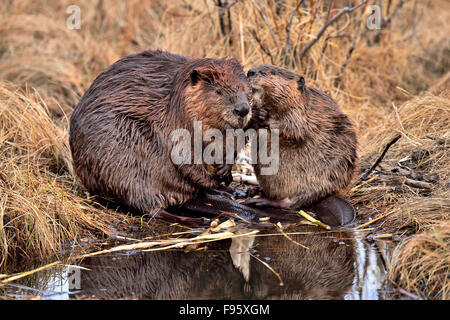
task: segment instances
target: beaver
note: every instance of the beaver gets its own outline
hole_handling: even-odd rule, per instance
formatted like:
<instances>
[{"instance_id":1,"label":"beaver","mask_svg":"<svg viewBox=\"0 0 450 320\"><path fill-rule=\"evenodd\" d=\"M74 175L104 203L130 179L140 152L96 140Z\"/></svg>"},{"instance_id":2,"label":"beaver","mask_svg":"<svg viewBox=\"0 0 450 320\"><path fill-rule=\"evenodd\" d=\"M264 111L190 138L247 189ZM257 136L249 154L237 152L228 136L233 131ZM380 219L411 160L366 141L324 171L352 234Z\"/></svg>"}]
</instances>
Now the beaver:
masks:
<instances>
[{"instance_id":1,"label":"beaver","mask_svg":"<svg viewBox=\"0 0 450 320\"><path fill-rule=\"evenodd\" d=\"M262 164L257 163L253 166L260 186L267 198L247 200L242 203L247 204L266 205L284 208L296 208L314 205L317 212L325 216L332 214L342 224L352 221L355 214L353 206L339 196L345 193L355 174L358 160L357 151L358 140L354 126L329 95L306 85L303 76L280 67L269 65L261 65L248 71L247 75L251 83L254 101L252 122L257 128L279 129L279 164L278 172L272 175L261 175Z\"/></svg>"},{"instance_id":2,"label":"beaver","mask_svg":"<svg viewBox=\"0 0 450 320\"><path fill-rule=\"evenodd\" d=\"M176 164L171 160L171 152L176 142L172 141L171 134L177 129L185 129L193 136L194 121L201 121L201 129L205 131L213 128L223 133L228 129L243 128L249 121L251 114L251 90L242 66L236 59L195 58L178 55L160 50L147 50L142 52L125 56L113 64L96 78L73 111L70 121L70 144L75 172L89 192L111 199L144 213L152 213L170 220L180 221L163 209L182 204L191 199L201 190L216 188L220 181L219 171L225 171L224 166L193 162Z\"/></svg>"}]
</instances>

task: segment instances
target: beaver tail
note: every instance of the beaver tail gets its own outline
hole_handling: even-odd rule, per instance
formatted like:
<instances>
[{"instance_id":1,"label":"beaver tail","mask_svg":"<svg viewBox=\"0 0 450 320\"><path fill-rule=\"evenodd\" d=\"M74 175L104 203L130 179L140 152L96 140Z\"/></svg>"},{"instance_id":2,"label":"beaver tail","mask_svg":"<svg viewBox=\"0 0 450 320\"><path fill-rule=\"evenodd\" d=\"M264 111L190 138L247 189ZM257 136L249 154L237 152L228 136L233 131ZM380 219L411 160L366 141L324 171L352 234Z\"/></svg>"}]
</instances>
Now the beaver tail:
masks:
<instances>
[{"instance_id":1,"label":"beaver tail","mask_svg":"<svg viewBox=\"0 0 450 320\"><path fill-rule=\"evenodd\" d=\"M320 220L327 224L335 226L341 226L349 224L353 222L356 216L356 210L352 204L343 198L339 196L335 195L330 195L315 203L312 207L313 212L315 213Z\"/></svg>"}]
</instances>

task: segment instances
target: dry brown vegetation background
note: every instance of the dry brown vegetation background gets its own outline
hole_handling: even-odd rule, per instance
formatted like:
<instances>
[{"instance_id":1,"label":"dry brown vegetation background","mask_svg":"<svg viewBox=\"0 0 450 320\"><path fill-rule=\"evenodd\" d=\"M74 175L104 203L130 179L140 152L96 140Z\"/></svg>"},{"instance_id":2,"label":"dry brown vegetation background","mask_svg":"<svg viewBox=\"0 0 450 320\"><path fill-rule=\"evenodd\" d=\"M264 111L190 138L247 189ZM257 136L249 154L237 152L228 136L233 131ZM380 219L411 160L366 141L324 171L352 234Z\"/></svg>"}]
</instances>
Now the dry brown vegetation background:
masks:
<instances>
[{"instance_id":1,"label":"dry brown vegetation background","mask_svg":"<svg viewBox=\"0 0 450 320\"><path fill-rule=\"evenodd\" d=\"M329 93L357 125L360 135L361 173L367 170L392 138L400 133L401 139L391 147L379 167L370 174L371 182L354 191L351 198L358 207L363 220L377 216L393 208L400 208L399 212L380 221L376 230L397 235L403 240L389 272L393 282L409 291L428 298L449 299L449 198L450 170L448 150L450 135L450 95L449 91L450 43L448 24L450 17L450 3L445 0L423 1L405 0L363 1L315 0L267 1L245 0L238 1L136 0L56 1L2 0L0 8L0 266L12 265L19 257L48 257L58 253L61 242L78 240L87 235L110 235L131 218L106 209L86 196L73 175L67 138L69 114L97 75L122 56L150 48L158 48L194 57L237 57L246 69L265 63L277 64L304 74L307 82ZM371 15L368 5L380 5L383 18L382 30L369 30L365 25ZM67 27L67 7L74 4L80 7L82 28L73 31ZM360 5L351 12L340 12L346 6L351 8ZM336 21L320 31L337 14Z\"/></svg>"}]
</instances>

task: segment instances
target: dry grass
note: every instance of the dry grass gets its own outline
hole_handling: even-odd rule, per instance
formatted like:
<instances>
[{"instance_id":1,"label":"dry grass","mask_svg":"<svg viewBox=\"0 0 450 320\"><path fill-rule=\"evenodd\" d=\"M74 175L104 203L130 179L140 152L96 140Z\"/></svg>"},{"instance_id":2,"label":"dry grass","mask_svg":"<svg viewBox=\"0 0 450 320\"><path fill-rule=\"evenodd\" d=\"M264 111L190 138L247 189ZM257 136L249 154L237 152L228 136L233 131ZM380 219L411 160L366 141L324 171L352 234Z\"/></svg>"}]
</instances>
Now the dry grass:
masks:
<instances>
[{"instance_id":1,"label":"dry grass","mask_svg":"<svg viewBox=\"0 0 450 320\"><path fill-rule=\"evenodd\" d=\"M384 124L380 125L378 132L372 134L371 140L373 144L366 147L364 164L368 167L381 152L387 142L395 135L401 134L401 139L391 147L376 172L378 177L353 195L353 200L361 205L360 213L366 218L373 217L377 211L387 206L401 209L398 213L390 215L377 224L379 232L415 235L398 248L390 270L389 277L402 287L428 298L439 299L449 299L450 285L448 276L450 269L448 253L450 219L450 155L449 151L450 137L450 96L448 90L444 90L438 96L428 93L410 100L399 107L393 105L391 115ZM411 184L410 181L418 181L418 184ZM421 188L423 182L427 188Z\"/></svg>"},{"instance_id":2,"label":"dry grass","mask_svg":"<svg viewBox=\"0 0 450 320\"><path fill-rule=\"evenodd\" d=\"M450 299L450 283L448 280L450 276L450 257L449 253L450 233L450 226L448 221L437 225L428 231L419 234L404 242L398 250L398 253L393 261L393 268L390 277L393 282L409 291L428 298L435 299Z\"/></svg>"},{"instance_id":3,"label":"dry grass","mask_svg":"<svg viewBox=\"0 0 450 320\"><path fill-rule=\"evenodd\" d=\"M76 195L72 183L73 177L69 174L71 162L67 141L67 131L54 124L43 101L36 95L22 93L9 84L0 82L0 152L2 156L0 164L0 205L1 225L0 234L1 253L0 265L6 264L8 258L17 258L19 254L27 256L37 256L44 258L61 250L60 246L63 242L76 239L93 231L98 231L108 234L112 229L109 225L118 218L113 214L107 214L91 205L87 200Z\"/></svg>"},{"instance_id":4,"label":"dry grass","mask_svg":"<svg viewBox=\"0 0 450 320\"><path fill-rule=\"evenodd\" d=\"M317 34L328 18L338 13L345 5L354 6L361 1L334 1L335 7L328 11L328 1L305 0L298 12L292 12L298 1L285 1L284 9L277 7L273 1L240 1L230 8L231 30L222 34L217 7L212 0L198 1L129 0L125 1L76 1L81 10L81 30L69 30L66 26L66 8L74 2L69 0L22 1L6 0L0 2L0 77L3 81L0 86L0 267L19 255L47 257L59 251L59 243L86 235L111 233L111 222L120 219L113 211L101 209L82 194L76 194L80 187L72 175L67 140L68 117L81 96L100 72L123 55L149 48L160 48L182 54L200 57L237 57L246 69L264 63L283 65L304 74L308 82L329 93L350 116L360 130L362 168L368 168L391 138L399 133L403 136L389 151L377 172L380 176L352 196L364 218L401 207L400 213L391 215L378 223L378 228L394 232L419 232L416 237L444 230L449 217L448 184L450 171L448 155L449 131L449 106L448 81L450 42L447 32L447 22L450 18L450 2L443 0L424 2L407 0L391 23L383 30L377 43L377 30L368 30L364 24L369 14L363 6L344 16L329 27L305 55L301 56L302 50ZM399 160L420 180L429 183L430 188L422 189L406 185L406 176L395 172ZM412 260L402 255L398 266L390 271L393 278L414 265L401 263ZM382 13L388 16L392 14L398 1L383 1ZM420 252L410 249L420 244L412 238L400 252ZM291 21L288 45L286 29ZM356 46L347 60L354 39ZM446 289L448 281L443 281L441 287ZM438 294L448 297L445 289ZM430 88L432 93L420 94ZM354 38L361 24L359 36ZM442 222L443 228L434 228Z\"/></svg>"},{"instance_id":5,"label":"dry grass","mask_svg":"<svg viewBox=\"0 0 450 320\"><path fill-rule=\"evenodd\" d=\"M428 93L407 101L399 107L392 105L392 109L385 122L380 124L377 129L367 133L367 139L373 143L364 146L363 155L363 165L366 170L378 156L388 141L398 134L402 137L389 150L380 166L377 173L379 177L357 192L353 197L356 202L370 204L372 210L392 204L401 205L404 216L394 216L386 221L386 226L392 229L399 229L405 226L405 219L412 221L419 221L418 215L422 212L436 217L435 222L447 218L450 204L448 200L448 182L450 178L450 157L448 151L450 132L450 97L448 91L444 91L438 96ZM425 182L424 188L412 185L411 181Z\"/></svg>"}]
</instances>

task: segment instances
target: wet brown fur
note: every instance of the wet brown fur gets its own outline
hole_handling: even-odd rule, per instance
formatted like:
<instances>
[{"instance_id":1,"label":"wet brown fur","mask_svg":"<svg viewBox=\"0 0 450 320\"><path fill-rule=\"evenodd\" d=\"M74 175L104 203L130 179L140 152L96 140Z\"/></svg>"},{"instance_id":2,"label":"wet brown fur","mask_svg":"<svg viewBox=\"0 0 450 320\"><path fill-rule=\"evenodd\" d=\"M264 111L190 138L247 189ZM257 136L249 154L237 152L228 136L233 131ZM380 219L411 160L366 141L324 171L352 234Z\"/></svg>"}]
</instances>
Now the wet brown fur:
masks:
<instances>
[{"instance_id":1,"label":"wet brown fur","mask_svg":"<svg viewBox=\"0 0 450 320\"><path fill-rule=\"evenodd\" d=\"M261 164L255 164L255 172L259 183L266 196L272 200L282 200L288 198L293 208L310 205L328 195L345 193L354 175L357 164L357 135L354 127L348 118L339 108L330 96L316 89L306 86L300 75L282 68L270 65L262 65L253 69L256 75L249 77L254 93L254 102L253 111L256 124L271 129L279 129L279 171L273 175L261 175Z\"/></svg>"},{"instance_id":2,"label":"wet brown fur","mask_svg":"<svg viewBox=\"0 0 450 320\"><path fill-rule=\"evenodd\" d=\"M193 138L193 120L202 120L203 131L209 128L219 129L223 134L227 128L242 128L248 121L250 113L245 117L239 117L232 113L237 95L245 95L246 100L251 99L251 93L243 69L237 60L213 59L199 59L186 57L159 50L149 50L140 53L127 56L114 63L108 70L98 76L81 100L72 114L70 126L70 143L75 171L87 189L92 193L112 198L123 204L145 213L161 208L181 204L190 199L199 190L217 187L218 183L214 175L216 168L202 164L174 165L170 157L173 144L169 136L174 129L183 128L189 130ZM194 68L197 72L198 81L194 83L190 76Z\"/></svg>"}]
</instances>

